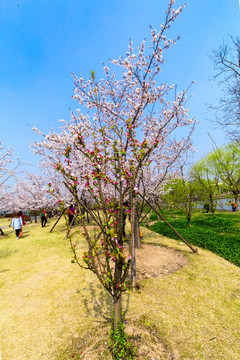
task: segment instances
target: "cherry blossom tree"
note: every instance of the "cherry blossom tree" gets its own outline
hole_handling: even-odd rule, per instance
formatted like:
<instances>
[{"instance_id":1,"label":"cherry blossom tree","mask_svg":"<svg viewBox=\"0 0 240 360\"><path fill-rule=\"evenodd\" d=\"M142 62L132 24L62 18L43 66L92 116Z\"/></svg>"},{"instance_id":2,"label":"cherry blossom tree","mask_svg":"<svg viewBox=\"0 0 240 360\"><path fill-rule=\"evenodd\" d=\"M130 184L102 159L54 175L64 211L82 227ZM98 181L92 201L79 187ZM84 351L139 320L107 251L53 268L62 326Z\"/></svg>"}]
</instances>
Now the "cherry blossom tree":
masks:
<instances>
[{"instance_id":1,"label":"cherry blossom tree","mask_svg":"<svg viewBox=\"0 0 240 360\"><path fill-rule=\"evenodd\" d=\"M18 177L15 182L15 185L8 194L8 209L13 212L17 212L20 210L28 212L35 217L35 222L37 222L37 216L42 208L51 209L56 208L56 199L52 197L49 191L49 178L44 173L38 174L26 173L24 177ZM56 189L58 189L57 183L52 178L52 183L56 185Z\"/></svg>"},{"instance_id":2,"label":"cherry blossom tree","mask_svg":"<svg viewBox=\"0 0 240 360\"><path fill-rule=\"evenodd\" d=\"M113 298L114 308L114 331L121 320L121 300L123 292L128 291L126 280L132 262L132 272L135 272L135 250L136 240L134 231L137 203L145 201L150 202L151 196L166 178L177 171L176 159L182 156L191 146L191 136L195 123L193 119L189 118L186 106L188 89L177 93L174 85L159 82L165 60L164 53L177 41L167 37L167 32L184 7L174 8L175 0L169 0L165 21L158 31L151 28L151 38L149 42L143 40L135 54L132 41L130 41L126 56L109 62L109 66L104 66L104 78L97 79L93 71L89 80L74 76L75 92L73 98L79 102L81 109L71 113L70 123L63 121L63 128L60 135L52 131L39 143L34 145L35 150L51 167L54 163L55 170L62 176L63 182L77 205L83 235L87 241L88 249L83 256L84 265L80 262L78 244L70 240L74 255L74 259L79 265L89 269L95 273L101 283ZM126 212L131 214L131 237L128 245L123 230L123 219ZM93 233L89 230L83 215L83 210L87 212L98 229ZM88 193L88 202L85 201L84 193ZM56 189L51 187L53 196ZM133 284L136 277L133 273Z\"/></svg>"},{"instance_id":3,"label":"cherry blossom tree","mask_svg":"<svg viewBox=\"0 0 240 360\"><path fill-rule=\"evenodd\" d=\"M45 138L45 141L42 140L41 142L32 144L32 148L35 154L41 155L41 160L39 164L39 167L47 180L48 184L51 184L51 190L48 191L57 202L61 208L61 212L62 214L66 213L66 209L74 200L73 196L65 186L64 177L60 172L56 172L56 164L60 162L67 146L72 140L72 136L67 133L64 128L61 134L55 133L51 130L49 134L45 135L35 127L32 129L40 134L39 135ZM72 175L76 173L79 180L83 184L85 174L89 171L89 167L84 158L77 153L72 152L72 156L74 160L74 168ZM79 187L79 192L81 193L81 197L84 203L91 204L91 197L89 197L88 193L83 187ZM62 120L60 121L66 126L65 122ZM81 211L85 212L84 207ZM88 212L87 214L87 220L88 218Z\"/></svg>"},{"instance_id":4,"label":"cherry blossom tree","mask_svg":"<svg viewBox=\"0 0 240 360\"><path fill-rule=\"evenodd\" d=\"M4 149L4 148L0 142L0 209L5 210L9 210L8 206L10 197L9 198L10 185L9 183L11 178L15 178L17 169L21 164L21 162L18 158L14 159L13 150L10 148ZM1 228L0 229L0 233L3 234L3 232Z\"/></svg>"},{"instance_id":5,"label":"cherry blossom tree","mask_svg":"<svg viewBox=\"0 0 240 360\"><path fill-rule=\"evenodd\" d=\"M7 150L4 149L1 143L0 144L0 201L4 198L5 194L6 186L7 181L13 176L14 172L15 169L12 170L9 166L12 162L13 164L13 153L12 149L8 148Z\"/></svg>"}]
</instances>

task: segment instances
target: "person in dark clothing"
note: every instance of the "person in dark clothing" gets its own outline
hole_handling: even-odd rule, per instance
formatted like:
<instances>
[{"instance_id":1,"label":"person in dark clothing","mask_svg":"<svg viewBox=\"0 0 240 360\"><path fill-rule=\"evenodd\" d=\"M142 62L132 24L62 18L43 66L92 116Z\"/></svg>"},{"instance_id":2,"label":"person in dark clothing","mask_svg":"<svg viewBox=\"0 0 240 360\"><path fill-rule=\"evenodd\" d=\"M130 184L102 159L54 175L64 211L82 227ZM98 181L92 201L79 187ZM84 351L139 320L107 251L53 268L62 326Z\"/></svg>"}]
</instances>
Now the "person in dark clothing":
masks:
<instances>
[{"instance_id":1,"label":"person in dark clothing","mask_svg":"<svg viewBox=\"0 0 240 360\"><path fill-rule=\"evenodd\" d=\"M237 204L232 201L233 202L230 202L232 209L233 212L235 212L237 208Z\"/></svg>"},{"instance_id":2,"label":"person in dark clothing","mask_svg":"<svg viewBox=\"0 0 240 360\"><path fill-rule=\"evenodd\" d=\"M26 225L25 218L25 216L22 211L19 211L19 214L22 219L23 226L24 225Z\"/></svg>"},{"instance_id":3,"label":"person in dark clothing","mask_svg":"<svg viewBox=\"0 0 240 360\"><path fill-rule=\"evenodd\" d=\"M75 207L72 205L71 204L68 210L68 216L69 222L69 226L73 226L75 221L74 222L75 212Z\"/></svg>"},{"instance_id":4,"label":"person in dark clothing","mask_svg":"<svg viewBox=\"0 0 240 360\"><path fill-rule=\"evenodd\" d=\"M41 221L42 227L45 227L46 226L47 218L47 214L45 210L46 209L42 209L41 214Z\"/></svg>"}]
</instances>

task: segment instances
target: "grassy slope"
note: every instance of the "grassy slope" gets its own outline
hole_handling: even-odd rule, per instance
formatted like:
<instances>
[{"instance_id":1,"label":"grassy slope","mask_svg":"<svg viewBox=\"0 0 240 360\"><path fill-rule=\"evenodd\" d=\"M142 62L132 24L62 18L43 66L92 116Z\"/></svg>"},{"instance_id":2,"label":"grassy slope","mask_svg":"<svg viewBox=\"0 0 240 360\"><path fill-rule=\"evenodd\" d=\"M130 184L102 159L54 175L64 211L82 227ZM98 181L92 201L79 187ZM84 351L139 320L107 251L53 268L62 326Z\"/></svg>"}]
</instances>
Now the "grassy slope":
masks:
<instances>
[{"instance_id":1,"label":"grassy slope","mask_svg":"<svg viewBox=\"0 0 240 360\"><path fill-rule=\"evenodd\" d=\"M210 214L205 214L195 211L191 222L193 226L189 229L186 218L183 214L179 214L179 210L172 213L176 216L174 220L167 215L167 219L172 226L189 242L202 248L207 249L217 254L238 266L240 266L240 228L239 224L240 216L239 212L233 213L230 212L218 213L214 217ZM167 237L178 239L178 237L164 222L160 221L153 224L150 228L152 230ZM152 216L156 218L156 213Z\"/></svg>"},{"instance_id":2,"label":"grassy slope","mask_svg":"<svg viewBox=\"0 0 240 360\"><path fill-rule=\"evenodd\" d=\"M0 318L2 359L7 360L27 359L36 360L70 359L72 338L79 336L83 336L91 330L105 326L110 315L109 310L110 300L106 293L100 288L93 274L72 264L68 242L64 238L62 222L52 234L48 233L50 226L43 229L39 225L25 226L25 237L17 242L11 229L6 229L10 236L0 239ZM199 255L195 255L177 241L165 238L143 228L145 243L170 246L185 252L190 264L186 268L167 277L141 281L141 291L131 293L127 317L131 324L157 329L166 343L170 346L178 359L240 359L240 323L239 319L240 303L240 269L214 254L200 249ZM84 247L83 241L79 246Z\"/></svg>"}]
</instances>

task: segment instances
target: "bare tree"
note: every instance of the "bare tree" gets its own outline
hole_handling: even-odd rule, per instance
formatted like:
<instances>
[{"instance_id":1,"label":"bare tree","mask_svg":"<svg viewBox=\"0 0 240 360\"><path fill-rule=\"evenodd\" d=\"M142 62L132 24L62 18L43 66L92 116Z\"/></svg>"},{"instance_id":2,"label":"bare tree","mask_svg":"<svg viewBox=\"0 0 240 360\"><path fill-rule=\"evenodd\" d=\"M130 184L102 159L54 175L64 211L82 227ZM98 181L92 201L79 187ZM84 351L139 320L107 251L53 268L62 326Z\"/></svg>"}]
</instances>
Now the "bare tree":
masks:
<instances>
[{"instance_id":1,"label":"bare tree","mask_svg":"<svg viewBox=\"0 0 240 360\"><path fill-rule=\"evenodd\" d=\"M240 122L240 39L230 36L231 41L231 45L223 45L217 50L213 50L211 58L214 64L214 68L217 74L212 78L217 81L223 91L217 106L210 105L210 109L215 110L215 116L214 123L223 128L230 139L239 141L240 137L240 132L239 128Z\"/></svg>"}]
</instances>

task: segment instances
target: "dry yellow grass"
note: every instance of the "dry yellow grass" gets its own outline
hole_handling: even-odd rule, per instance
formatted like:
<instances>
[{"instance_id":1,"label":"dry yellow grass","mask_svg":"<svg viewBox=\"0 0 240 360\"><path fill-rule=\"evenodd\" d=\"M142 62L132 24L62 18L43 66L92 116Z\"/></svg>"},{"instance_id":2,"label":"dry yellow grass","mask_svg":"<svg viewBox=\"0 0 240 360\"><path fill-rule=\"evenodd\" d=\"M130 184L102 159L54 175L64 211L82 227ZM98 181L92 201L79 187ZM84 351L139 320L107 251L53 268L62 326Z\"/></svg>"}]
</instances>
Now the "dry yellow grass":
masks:
<instances>
[{"instance_id":1,"label":"dry yellow grass","mask_svg":"<svg viewBox=\"0 0 240 360\"><path fill-rule=\"evenodd\" d=\"M25 227L25 237L16 241L12 228L5 229L8 236L0 239L0 306L1 350L2 360L50 360L71 359L71 345L75 338L88 339L95 338L94 345L97 349L97 340L101 341L101 329L106 332L111 312L111 299L101 287L93 274L71 263L71 253L68 242L64 237L64 226L62 221L53 233L49 234L50 226L42 229L39 224ZM140 284L140 291L133 291L129 299L125 299L124 306L128 308L126 317L130 324L126 326L128 332L133 327L142 329L142 332L157 333L176 359L227 359L236 360L240 359L240 322L239 318L240 304L240 269L208 251L199 250L199 255L194 255L187 248L176 241L162 237L143 228L144 242L167 246L184 251L188 259L188 266L166 277L144 280ZM107 359L107 355L99 355L99 359ZM84 249L84 242L80 239L80 244ZM153 339L149 337L149 348ZM93 359L86 355L85 359Z\"/></svg>"}]
</instances>

